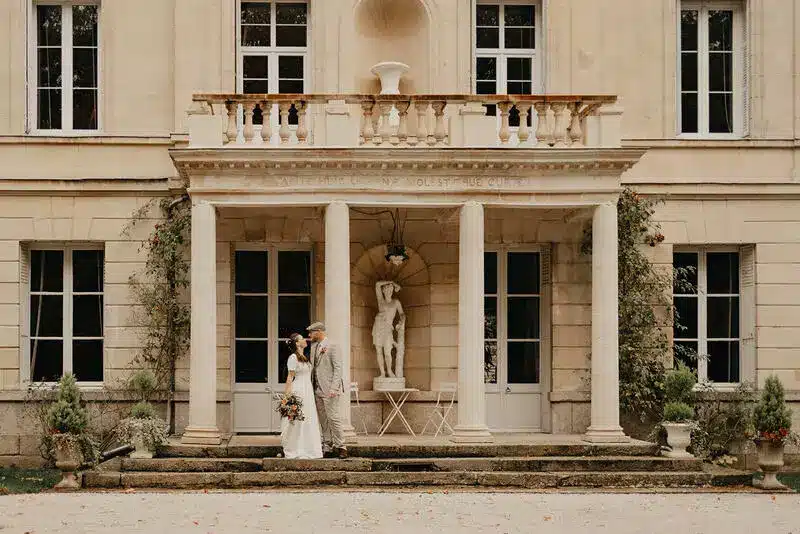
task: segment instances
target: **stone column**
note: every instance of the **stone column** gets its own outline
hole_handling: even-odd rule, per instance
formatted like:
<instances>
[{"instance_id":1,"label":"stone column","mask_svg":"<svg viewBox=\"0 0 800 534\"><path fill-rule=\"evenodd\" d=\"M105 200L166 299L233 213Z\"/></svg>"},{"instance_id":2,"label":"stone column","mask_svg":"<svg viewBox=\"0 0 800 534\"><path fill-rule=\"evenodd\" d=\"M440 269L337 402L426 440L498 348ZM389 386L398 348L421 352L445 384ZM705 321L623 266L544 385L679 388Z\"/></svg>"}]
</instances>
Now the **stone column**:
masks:
<instances>
[{"instance_id":1,"label":"stone column","mask_svg":"<svg viewBox=\"0 0 800 534\"><path fill-rule=\"evenodd\" d=\"M342 359L342 373L345 389L342 399L342 411L345 436L350 439L356 435L351 422L349 385L351 380L350 351L351 308L350 301L350 237L349 206L343 201L333 201L327 207L325 218L325 320L328 337L337 347Z\"/></svg>"},{"instance_id":2,"label":"stone column","mask_svg":"<svg viewBox=\"0 0 800 534\"><path fill-rule=\"evenodd\" d=\"M592 239L592 312L591 381L591 424L584 439L591 442L625 442L630 439L624 434L619 422L619 357L618 334L618 245L617 212L615 203L605 203L596 207L593 216Z\"/></svg>"},{"instance_id":3,"label":"stone column","mask_svg":"<svg viewBox=\"0 0 800 534\"><path fill-rule=\"evenodd\" d=\"M458 420L451 439L456 442L488 442L493 440L486 424L486 405L484 381L484 279L484 212L482 204L470 200L462 206L460 215L459 272L458 398Z\"/></svg>"},{"instance_id":4,"label":"stone column","mask_svg":"<svg viewBox=\"0 0 800 534\"><path fill-rule=\"evenodd\" d=\"M188 444L218 445L222 442L216 419L216 280L216 209L206 201L192 201L191 247L191 332L190 357L189 423L184 432L182 442Z\"/></svg>"}]
</instances>

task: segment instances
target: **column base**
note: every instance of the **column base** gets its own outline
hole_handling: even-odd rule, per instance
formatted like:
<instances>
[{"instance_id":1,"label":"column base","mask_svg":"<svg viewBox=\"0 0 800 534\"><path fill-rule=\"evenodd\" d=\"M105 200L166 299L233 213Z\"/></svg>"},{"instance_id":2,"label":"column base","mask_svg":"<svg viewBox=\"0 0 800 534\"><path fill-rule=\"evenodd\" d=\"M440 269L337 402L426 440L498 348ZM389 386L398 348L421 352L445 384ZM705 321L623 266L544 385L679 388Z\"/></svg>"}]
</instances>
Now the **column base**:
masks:
<instances>
[{"instance_id":1,"label":"column base","mask_svg":"<svg viewBox=\"0 0 800 534\"><path fill-rule=\"evenodd\" d=\"M490 443L494 441L493 437L486 426L456 426L449 440L455 443Z\"/></svg>"},{"instance_id":2,"label":"column base","mask_svg":"<svg viewBox=\"0 0 800 534\"><path fill-rule=\"evenodd\" d=\"M222 441L221 435L219 431L216 427L207 428L193 427L187 427L184 432L181 438L181 443L189 445L220 445Z\"/></svg>"},{"instance_id":3,"label":"column base","mask_svg":"<svg viewBox=\"0 0 800 534\"><path fill-rule=\"evenodd\" d=\"M609 429L598 429L590 427L584 435L583 440L592 443L626 443L630 442L630 436L625 435L621 427Z\"/></svg>"}]
</instances>

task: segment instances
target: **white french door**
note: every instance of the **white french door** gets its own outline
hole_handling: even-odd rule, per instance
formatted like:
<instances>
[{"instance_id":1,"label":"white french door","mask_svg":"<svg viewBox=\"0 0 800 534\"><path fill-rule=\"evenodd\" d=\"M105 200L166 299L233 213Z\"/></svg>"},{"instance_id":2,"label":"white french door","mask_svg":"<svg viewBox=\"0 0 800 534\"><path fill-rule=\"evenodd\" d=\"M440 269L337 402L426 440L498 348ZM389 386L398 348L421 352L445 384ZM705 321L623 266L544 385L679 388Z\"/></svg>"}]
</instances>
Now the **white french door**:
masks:
<instances>
[{"instance_id":1,"label":"white french door","mask_svg":"<svg viewBox=\"0 0 800 534\"><path fill-rule=\"evenodd\" d=\"M283 391L286 379L289 351L286 341L292 332L305 334L305 328L311 323L312 295L312 259L310 250L262 247L237 247L233 260L233 366L233 427L235 432L279 432L280 419L274 408L273 394Z\"/></svg>"},{"instance_id":2,"label":"white french door","mask_svg":"<svg viewBox=\"0 0 800 534\"><path fill-rule=\"evenodd\" d=\"M485 343L484 366L488 426L493 431L518 432L522 431L533 432L542 430L542 380L544 353L549 348L543 340L549 337L544 335L549 325L549 304L546 299L542 273L542 254L538 248L513 248L503 247L485 252L484 290L485 324Z\"/></svg>"}]
</instances>

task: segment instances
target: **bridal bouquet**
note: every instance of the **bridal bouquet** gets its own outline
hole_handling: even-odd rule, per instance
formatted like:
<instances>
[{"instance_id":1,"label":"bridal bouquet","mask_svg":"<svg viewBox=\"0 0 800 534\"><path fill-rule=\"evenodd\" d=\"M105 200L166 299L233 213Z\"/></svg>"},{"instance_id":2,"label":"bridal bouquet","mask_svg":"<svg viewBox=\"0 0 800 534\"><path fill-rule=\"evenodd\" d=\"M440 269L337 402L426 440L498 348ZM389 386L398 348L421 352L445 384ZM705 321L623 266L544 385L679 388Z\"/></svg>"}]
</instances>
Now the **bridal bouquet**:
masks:
<instances>
[{"instance_id":1,"label":"bridal bouquet","mask_svg":"<svg viewBox=\"0 0 800 534\"><path fill-rule=\"evenodd\" d=\"M279 394L275 396L279 401L276 410L282 418L287 418L291 424L292 422L305 420L305 416L302 410L302 399L293 393L291 394Z\"/></svg>"}]
</instances>

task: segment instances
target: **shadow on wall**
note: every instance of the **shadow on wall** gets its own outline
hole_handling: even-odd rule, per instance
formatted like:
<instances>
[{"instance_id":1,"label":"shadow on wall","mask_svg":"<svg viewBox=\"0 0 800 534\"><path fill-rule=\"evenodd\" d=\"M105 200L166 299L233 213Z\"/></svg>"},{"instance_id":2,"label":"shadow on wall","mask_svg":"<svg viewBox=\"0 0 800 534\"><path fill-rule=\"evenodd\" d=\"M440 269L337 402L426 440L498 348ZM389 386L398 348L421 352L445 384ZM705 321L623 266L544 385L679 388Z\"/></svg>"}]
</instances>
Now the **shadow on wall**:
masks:
<instances>
[{"instance_id":1,"label":"shadow on wall","mask_svg":"<svg viewBox=\"0 0 800 534\"><path fill-rule=\"evenodd\" d=\"M378 310L374 284L380 280L393 280L403 288L397 295L403 306L406 316L406 350L404 372L408 386L424 390L430 390L430 281L428 267L420 255L414 250L407 248L409 259L400 266L395 266L386 261L387 248L384 244L367 249L353 264L351 270L351 334L352 348L351 361L353 380L358 382L361 390L372 390L372 379L379 374L375 350L372 344L372 325Z\"/></svg>"},{"instance_id":2,"label":"shadow on wall","mask_svg":"<svg viewBox=\"0 0 800 534\"><path fill-rule=\"evenodd\" d=\"M351 73L355 92L380 93L380 81L370 73L370 68L377 63L387 61L397 61L410 65L410 72L401 80L400 93L429 93L431 89L430 84L431 39L430 32L431 23L429 14L422 0L359 0L355 6L352 21L345 21L342 28L343 34L349 33L348 22L352 23L355 37L352 41L352 47L342 67L352 69Z\"/></svg>"}]
</instances>

